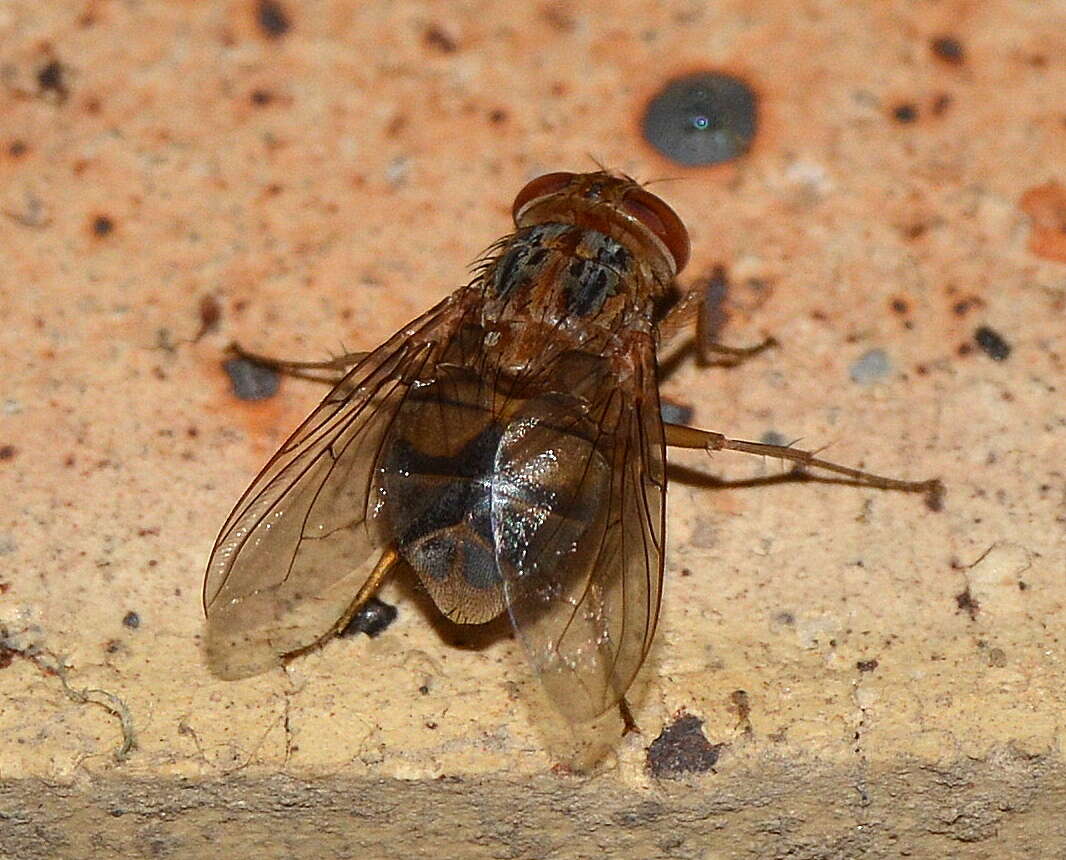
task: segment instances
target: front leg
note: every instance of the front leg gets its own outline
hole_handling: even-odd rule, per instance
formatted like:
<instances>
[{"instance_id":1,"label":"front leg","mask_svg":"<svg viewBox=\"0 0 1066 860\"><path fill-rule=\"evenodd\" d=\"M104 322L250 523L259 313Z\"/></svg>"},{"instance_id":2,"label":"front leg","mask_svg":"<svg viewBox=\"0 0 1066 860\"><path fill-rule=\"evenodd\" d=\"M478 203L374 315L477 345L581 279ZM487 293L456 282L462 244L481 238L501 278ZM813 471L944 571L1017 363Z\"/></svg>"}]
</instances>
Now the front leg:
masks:
<instances>
[{"instance_id":1,"label":"front leg","mask_svg":"<svg viewBox=\"0 0 1066 860\"><path fill-rule=\"evenodd\" d=\"M709 284L701 283L689 289L666 315L658 327L663 340L669 340L682 330L694 325L696 330L695 345L698 362L702 365L736 366L748 358L778 344L775 338L769 337L750 347L730 347L718 342L717 337L725 322L725 317L720 310L728 286L723 267L717 266Z\"/></svg>"}]
</instances>

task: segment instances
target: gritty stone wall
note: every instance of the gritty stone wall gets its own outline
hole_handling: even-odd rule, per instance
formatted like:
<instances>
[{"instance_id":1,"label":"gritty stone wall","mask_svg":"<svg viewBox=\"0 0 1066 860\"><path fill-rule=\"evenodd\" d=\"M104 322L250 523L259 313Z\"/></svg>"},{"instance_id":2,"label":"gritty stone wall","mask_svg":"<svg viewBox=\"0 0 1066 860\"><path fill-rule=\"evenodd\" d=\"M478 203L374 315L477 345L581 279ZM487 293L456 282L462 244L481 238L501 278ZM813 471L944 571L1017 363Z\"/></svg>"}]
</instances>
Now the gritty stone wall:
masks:
<instances>
[{"instance_id":1,"label":"gritty stone wall","mask_svg":"<svg viewBox=\"0 0 1066 860\"><path fill-rule=\"evenodd\" d=\"M0 3L0 596L0 856L218 856L236 848L269 856L605 856L1049 856L1062 855L1066 475L1063 471L1066 283L1066 7L1061 3L604 3L84 2ZM737 437L820 448L833 460L911 479L941 476L948 492L936 512L914 496L783 478L779 465L735 454L672 454L665 594L657 641L631 696L640 733L620 739L613 720L574 735L552 716L505 624L470 632L443 624L411 583L396 581L381 595L399 614L381 636L340 638L278 670L237 684L214 679L203 666L200 586L216 530L258 468L323 394L312 382L245 380L263 399L240 400L223 365L231 340L272 355L311 359L372 347L468 278L466 266L508 227L512 194L539 171L592 169L589 156L655 184L691 229L694 256L682 283L718 285L720 338L740 346L772 334L781 345L735 369L703 368L679 355L661 385L674 414ZM673 81L695 74L726 75L749 88L758 118L740 157L714 166L675 165L644 137L645 107Z\"/></svg>"}]
</instances>

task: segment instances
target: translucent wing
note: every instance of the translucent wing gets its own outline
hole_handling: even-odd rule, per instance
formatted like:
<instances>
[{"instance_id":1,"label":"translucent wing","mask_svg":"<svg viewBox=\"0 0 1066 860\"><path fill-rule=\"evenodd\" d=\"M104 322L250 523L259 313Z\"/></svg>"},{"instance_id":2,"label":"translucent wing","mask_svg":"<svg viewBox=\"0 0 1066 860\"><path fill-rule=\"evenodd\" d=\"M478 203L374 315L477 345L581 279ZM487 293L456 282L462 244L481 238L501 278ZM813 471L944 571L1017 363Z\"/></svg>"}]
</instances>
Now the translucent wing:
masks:
<instances>
[{"instance_id":1,"label":"translucent wing","mask_svg":"<svg viewBox=\"0 0 1066 860\"><path fill-rule=\"evenodd\" d=\"M461 292L438 305L363 359L348 373L278 451L242 497L221 530L210 559L204 585L204 604L207 615L207 653L209 666L217 676L233 679L255 675L277 664L284 655L310 645L327 635L344 615L376 563L385 540L377 527L372 492L374 473L384 435L410 387L432 373L438 353L451 340L462 322Z\"/></svg>"},{"instance_id":2,"label":"translucent wing","mask_svg":"<svg viewBox=\"0 0 1066 860\"><path fill-rule=\"evenodd\" d=\"M517 416L500 446L500 475L511 475L510 483L528 491L508 494L515 501L501 501L494 514L500 563L510 618L533 664L557 708L573 722L596 717L622 699L650 649L659 611L663 568L665 451L653 351L649 340L633 358L633 376L620 381L605 362L556 390L594 392L583 409L536 399L527 402L530 421ZM563 492L544 493L549 484L541 475L563 462L570 479ZM561 373L574 373L573 363Z\"/></svg>"}]
</instances>

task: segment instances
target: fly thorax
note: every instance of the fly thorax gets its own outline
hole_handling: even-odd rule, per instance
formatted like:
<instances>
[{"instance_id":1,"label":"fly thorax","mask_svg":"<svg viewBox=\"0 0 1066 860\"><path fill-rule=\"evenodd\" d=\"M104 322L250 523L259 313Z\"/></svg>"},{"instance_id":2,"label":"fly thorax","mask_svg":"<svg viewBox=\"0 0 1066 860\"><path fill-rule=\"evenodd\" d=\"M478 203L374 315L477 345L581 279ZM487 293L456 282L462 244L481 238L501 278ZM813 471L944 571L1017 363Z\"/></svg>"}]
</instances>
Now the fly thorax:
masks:
<instances>
[{"instance_id":1,"label":"fly thorax","mask_svg":"<svg viewBox=\"0 0 1066 860\"><path fill-rule=\"evenodd\" d=\"M486 317L501 320L517 318L570 328L578 332L587 328L603 327L620 314L627 314L637 307L650 306L652 290L649 284L649 274L625 245L598 231L567 224L545 223L524 229L514 235L485 274Z\"/></svg>"}]
</instances>

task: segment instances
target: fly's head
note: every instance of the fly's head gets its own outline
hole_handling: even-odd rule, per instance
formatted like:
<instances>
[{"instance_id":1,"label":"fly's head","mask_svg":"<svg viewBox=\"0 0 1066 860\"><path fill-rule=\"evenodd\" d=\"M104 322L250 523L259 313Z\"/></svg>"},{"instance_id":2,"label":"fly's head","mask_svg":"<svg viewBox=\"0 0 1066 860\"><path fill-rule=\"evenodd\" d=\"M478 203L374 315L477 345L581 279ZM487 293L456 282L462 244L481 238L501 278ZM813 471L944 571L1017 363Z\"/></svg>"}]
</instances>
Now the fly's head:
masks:
<instances>
[{"instance_id":1,"label":"fly's head","mask_svg":"<svg viewBox=\"0 0 1066 860\"><path fill-rule=\"evenodd\" d=\"M644 262L658 290L666 289L687 263L690 247L688 232L678 215L661 199L627 176L598 171L584 174L565 172L548 173L529 182L518 194L513 205L513 215L516 226L522 228L544 223L565 223L600 232L625 245L635 258Z\"/></svg>"}]
</instances>

